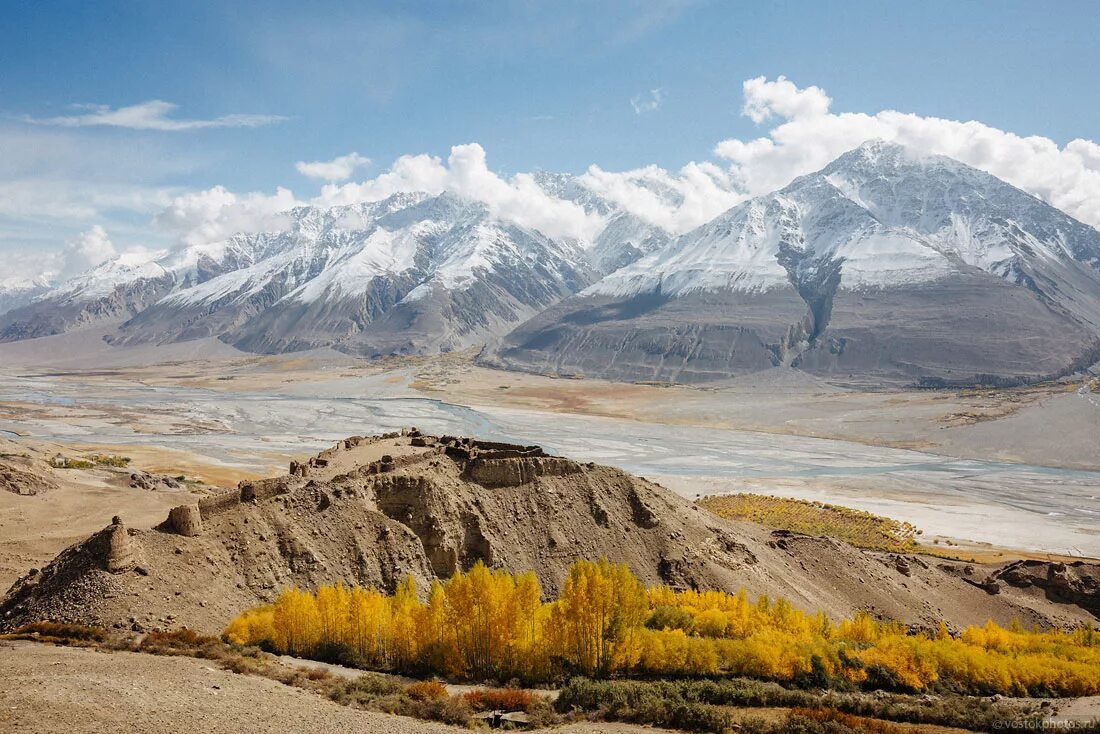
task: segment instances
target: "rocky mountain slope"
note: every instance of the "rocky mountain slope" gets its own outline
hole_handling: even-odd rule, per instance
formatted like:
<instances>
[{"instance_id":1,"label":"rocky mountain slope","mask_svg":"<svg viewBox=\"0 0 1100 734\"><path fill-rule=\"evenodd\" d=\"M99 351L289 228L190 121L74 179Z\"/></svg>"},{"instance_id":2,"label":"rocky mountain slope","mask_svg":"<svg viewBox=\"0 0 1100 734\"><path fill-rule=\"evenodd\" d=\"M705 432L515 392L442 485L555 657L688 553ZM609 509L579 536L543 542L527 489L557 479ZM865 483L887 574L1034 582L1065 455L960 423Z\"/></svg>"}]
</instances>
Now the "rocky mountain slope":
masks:
<instances>
[{"instance_id":1,"label":"rocky mountain slope","mask_svg":"<svg viewBox=\"0 0 1100 734\"><path fill-rule=\"evenodd\" d=\"M214 336L245 350L276 353L328 345L359 354L449 350L464 347L505 331L596 279L579 247L491 217L485 207L446 195L398 194L378 203L322 209L307 207L292 211L286 231L236 236L225 242L194 247L148 262L112 261L51 291L28 306L0 316L0 340L13 340L54 334L94 323L124 321L110 341L121 344L159 343Z\"/></svg>"},{"instance_id":2,"label":"rocky mountain slope","mask_svg":"<svg viewBox=\"0 0 1100 734\"><path fill-rule=\"evenodd\" d=\"M830 376L858 376L926 383L1019 382L1064 374L1100 359L1100 233L1031 196L991 176L942 156L919 157L896 145L873 141L847 153L819 172L798 179L782 190L744 203L532 319L507 337L492 363L523 370L577 373L599 377L697 382L782 365Z\"/></svg>"},{"instance_id":3,"label":"rocky mountain slope","mask_svg":"<svg viewBox=\"0 0 1100 734\"><path fill-rule=\"evenodd\" d=\"M534 175L535 180L544 191L555 198L573 202L583 207L586 212L598 214L604 218L604 227L586 249L587 260L600 275L607 275L660 249L671 241L672 235L665 230L617 206L588 188L576 176L541 172ZM683 203L683 199L674 192L659 188L657 182L649 181L643 176L638 183L648 185L661 202L671 206L677 206Z\"/></svg>"},{"instance_id":4,"label":"rocky mountain slope","mask_svg":"<svg viewBox=\"0 0 1100 734\"><path fill-rule=\"evenodd\" d=\"M337 581L392 590L404 574L412 574L423 590L432 577L444 577L479 560L514 571L534 569L546 593L556 593L574 559L605 557L628 564L646 584L725 589L784 596L800 607L846 616L861 609L909 623L930 625L942 618L957 625L995 620L1064 625L1094 618L1098 568L1085 563L1072 567L1036 564L1002 570L929 559L861 551L831 539L803 536L720 519L657 485L615 469L546 455L537 447L419 436L414 430L407 435L348 439L278 478L254 482L173 509L155 529L127 528L120 520L61 553L52 563L19 579L0 603L0 629L43 618L138 629L184 625L215 633L240 610L274 598L285 585L311 587Z\"/></svg>"},{"instance_id":5,"label":"rocky mountain slope","mask_svg":"<svg viewBox=\"0 0 1100 734\"><path fill-rule=\"evenodd\" d=\"M0 342L58 334L87 326L123 324L107 338L114 344L162 343L214 336L245 350L272 353L327 346L362 355L447 351L485 343L613 270L662 246L668 234L615 207L584 188L574 176L543 174L537 180L548 194L572 201L606 218L607 224L592 243L560 240L491 216L485 206L445 194L402 193L379 202L323 209L307 206L287 213L288 226L283 231L237 235L223 242L192 247L154 259L124 255L51 289L40 288L9 298L0 290L0 321Z\"/></svg>"},{"instance_id":6,"label":"rocky mountain slope","mask_svg":"<svg viewBox=\"0 0 1100 734\"><path fill-rule=\"evenodd\" d=\"M47 292L50 288L50 283L44 277L30 278L8 277L10 278L0 278L0 314L25 305Z\"/></svg>"},{"instance_id":7,"label":"rocky mountain slope","mask_svg":"<svg viewBox=\"0 0 1100 734\"><path fill-rule=\"evenodd\" d=\"M190 287L179 287L120 327L117 343L164 342L214 336L247 351L272 353L328 346L363 355L460 349L498 334L594 280L577 246L492 218L484 207L447 196L401 195L377 203L327 210L297 209L291 231L254 237L252 250L261 253L250 266L233 270Z\"/></svg>"}]
</instances>

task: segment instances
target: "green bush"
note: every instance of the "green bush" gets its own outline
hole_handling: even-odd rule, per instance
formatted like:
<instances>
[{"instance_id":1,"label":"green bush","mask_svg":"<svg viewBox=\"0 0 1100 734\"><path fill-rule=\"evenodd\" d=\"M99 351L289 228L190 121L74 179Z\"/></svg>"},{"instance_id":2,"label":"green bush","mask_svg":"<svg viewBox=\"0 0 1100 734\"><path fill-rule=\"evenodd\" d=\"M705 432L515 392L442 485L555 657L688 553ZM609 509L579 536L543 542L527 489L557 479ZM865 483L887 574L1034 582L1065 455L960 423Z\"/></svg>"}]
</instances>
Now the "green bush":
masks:
<instances>
[{"instance_id":1,"label":"green bush","mask_svg":"<svg viewBox=\"0 0 1100 734\"><path fill-rule=\"evenodd\" d=\"M690 612L681 608L669 606L657 606L650 615L644 624L648 628L657 630L670 629L680 629L687 633L693 632L694 624L694 618Z\"/></svg>"}]
</instances>

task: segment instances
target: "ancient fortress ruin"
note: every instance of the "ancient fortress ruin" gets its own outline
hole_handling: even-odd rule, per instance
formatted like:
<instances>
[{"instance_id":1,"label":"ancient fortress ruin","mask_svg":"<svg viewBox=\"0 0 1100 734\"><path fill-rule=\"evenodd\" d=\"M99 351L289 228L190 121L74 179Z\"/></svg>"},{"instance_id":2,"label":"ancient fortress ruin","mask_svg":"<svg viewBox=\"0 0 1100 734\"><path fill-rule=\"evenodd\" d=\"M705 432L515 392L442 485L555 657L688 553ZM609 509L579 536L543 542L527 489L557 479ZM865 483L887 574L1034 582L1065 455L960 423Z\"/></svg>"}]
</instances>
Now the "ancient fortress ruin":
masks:
<instances>
[{"instance_id":1,"label":"ancient fortress ruin","mask_svg":"<svg viewBox=\"0 0 1100 734\"><path fill-rule=\"evenodd\" d=\"M258 502L310 486L312 477L330 469L343 453L367 445L408 438L408 445L420 450L397 456L385 454L368 463L356 466L349 474L333 477L337 481L343 476L365 477L389 474L395 471L442 458L456 463L465 479L488 488L500 488L526 484L541 476L562 476L581 472L581 465L568 459L550 456L539 446L486 441L465 437L425 435L413 427L372 437L352 436L319 453L305 462L291 461L287 475L270 479L241 482L236 490L230 490L200 499L197 503L175 506L158 529L190 537L202 535L204 522L243 503Z\"/></svg>"}]
</instances>

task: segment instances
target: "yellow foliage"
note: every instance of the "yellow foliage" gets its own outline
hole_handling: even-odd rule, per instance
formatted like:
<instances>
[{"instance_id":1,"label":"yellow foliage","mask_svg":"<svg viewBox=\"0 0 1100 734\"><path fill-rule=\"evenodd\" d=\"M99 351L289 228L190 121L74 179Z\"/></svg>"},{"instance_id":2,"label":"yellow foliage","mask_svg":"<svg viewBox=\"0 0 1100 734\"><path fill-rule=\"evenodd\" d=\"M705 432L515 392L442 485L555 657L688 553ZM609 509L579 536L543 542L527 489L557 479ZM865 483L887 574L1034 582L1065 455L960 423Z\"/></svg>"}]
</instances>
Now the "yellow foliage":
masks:
<instances>
[{"instance_id":1,"label":"yellow foliage","mask_svg":"<svg viewBox=\"0 0 1100 734\"><path fill-rule=\"evenodd\" d=\"M1100 693L1100 636L1089 626L1071 632L1024 630L1016 623L1006 629L992 622L966 629L955 639L942 623L933 634L911 634L901 624L877 621L865 613L833 623L823 613L805 614L785 600L762 596L752 603L745 592L677 591L665 586L645 589L627 567L603 560L574 562L557 599L543 603L538 579L531 572L515 575L480 564L443 582L433 582L423 603L411 576L402 581L391 596L372 589L323 586L313 593L294 588L284 590L274 604L247 610L229 623L224 635L236 644L265 644L306 658L340 646L366 667L482 679L490 677L544 681L575 672L591 675L737 675L788 682L808 675L811 682L824 685L823 676L859 683L882 683L921 691L941 680L973 692L1024 695L1094 695Z\"/></svg>"},{"instance_id":2,"label":"yellow foliage","mask_svg":"<svg viewBox=\"0 0 1100 734\"><path fill-rule=\"evenodd\" d=\"M274 608L270 605L264 605L244 612L233 620L224 632L230 642L241 645L273 641L275 636L274 629Z\"/></svg>"}]
</instances>

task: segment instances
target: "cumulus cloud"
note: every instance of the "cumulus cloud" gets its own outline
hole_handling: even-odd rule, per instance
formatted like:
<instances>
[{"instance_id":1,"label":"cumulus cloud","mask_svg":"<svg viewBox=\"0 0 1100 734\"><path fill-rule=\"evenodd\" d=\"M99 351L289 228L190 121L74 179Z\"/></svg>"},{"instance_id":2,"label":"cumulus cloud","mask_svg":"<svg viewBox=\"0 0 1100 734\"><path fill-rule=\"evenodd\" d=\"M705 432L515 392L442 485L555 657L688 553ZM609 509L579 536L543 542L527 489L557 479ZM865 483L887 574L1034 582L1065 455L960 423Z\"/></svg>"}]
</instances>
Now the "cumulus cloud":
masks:
<instances>
[{"instance_id":1,"label":"cumulus cloud","mask_svg":"<svg viewBox=\"0 0 1100 734\"><path fill-rule=\"evenodd\" d=\"M673 233L682 233L702 224L743 200L745 195L734 189L728 173L719 166L709 162L691 162L675 174L656 166L651 166L624 172L608 172L593 164L580 178L581 183L594 192L645 221Z\"/></svg>"},{"instance_id":2,"label":"cumulus cloud","mask_svg":"<svg viewBox=\"0 0 1100 734\"><path fill-rule=\"evenodd\" d=\"M302 161L296 162L296 169L302 174L308 177L333 182L345 181L351 177L357 169L371 164L371 159L360 155L355 151L346 155L337 157L327 161L316 161L310 162Z\"/></svg>"},{"instance_id":3,"label":"cumulus cloud","mask_svg":"<svg viewBox=\"0 0 1100 734\"><path fill-rule=\"evenodd\" d=\"M832 111L832 99L817 86L799 87L782 75L773 80L760 77L744 81L742 114L767 129L765 134L751 139L730 138L717 143L714 153L721 163L692 162L675 174L653 166L615 174L592 165L581 180L586 186L643 219L677 234L689 230L748 198L780 189L797 177L819 170L842 154L873 138L896 142L921 153L946 155L985 171L1039 197L1088 224L1100 227L1100 144L1078 138L1061 147L1049 138L1037 136L1024 137L974 121L957 121L887 110L871 114Z\"/></svg>"},{"instance_id":4,"label":"cumulus cloud","mask_svg":"<svg viewBox=\"0 0 1100 734\"><path fill-rule=\"evenodd\" d=\"M438 157L425 155L404 156L398 159L390 169L377 177L364 182L325 186L314 204L329 206L378 201L398 192L424 192L435 195L448 191L464 198L483 203L493 215L542 232L548 236L587 239L593 238L604 224L598 215L588 213L576 203L555 198L547 194L530 174L518 174L506 180L488 168L485 150L477 143L453 146L446 162Z\"/></svg>"},{"instance_id":5,"label":"cumulus cloud","mask_svg":"<svg viewBox=\"0 0 1100 734\"><path fill-rule=\"evenodd\" d=\"M231 114L209 119L174 119L168 116L179 106L162 100L151 100L134 105L114 108L107 105L80 105L81 114L43 118L24 117L25 121L33 124L66 127L82 127L99 126L116 127L136 130L185 131L213 128L252 128L284 121L285 117L273 115Z\"/></svg>"},{"instance_id":6,"label":"cumulus cloud","mask_svg":"<svg viewBox=\"0 0 1100 734\"><path fill-rule=\"evenodd\" d=\"M593 192L650 223L677 235L700 225L750 197L780 189L798 176L818 170L840 155L872 138L899 142L918 152L947 155L986 171L1040 197L1089 224L1100 226L1100 144L1080 138L1062 146L1045 137L1024 137L973 121L956 121L889 110L873 113L834 112L832 100L823 89L813 86L801 88L782 76L772 80L761 77L744 81L742 114L766 129L756 138L722 140L714 147L716 161L692 162L674 172L654 166L613 173L593 164L579 179ZM378 201L399 192L450 193L482 203L496 216L553 236L592 240L606 221L575 203L548 195L529 173L503 177L489 169L484 148L473 143L453 147L446 159L423 154L401 156L383 173L366 181L341 183L359 166L352 154L328 162L300 163L329 182L310 203L322 207ZM273 194L235 194L220 186L175 198L155 221L177 234L185 245L215 241L240 231L271 231L288 226L287 210L301 204L289 190L280 188Z\"/></svg>"},{"instance_id":7,"label":"cumulus cloud","mask_svg":"<svg viewBox=\"0 0 1100 734\"><path fill-rule=\"evenodd\" d=\"M102 226L96 225L66 243L57 260L56 267L59 279L65 279L71 277L114 257L118 254L116 249Z\"/></svg>"},{"instance_id":8,"label":"cumulus cloud","mask_svg":"<svg viewBox=\"0 0 1100 734\"><path fill-rule=\"evenodd\" d=\"M81 274L106 262L120 257L131 262L143 262L153 259L163 253L138 246L128 247L120 250L110 239L104 227L100 225L94 225L90 229L67 241L62 251L40 257L39 274L43 274L58 283Z\"/></svg>"},{"instance_id":9,"label":"cumulus cloud","mask_svg":"<svg viewBox=\"0 0 1100 734\"><path fill-rule=\"evenodd\" d=\"M290 190L279 187L274 194L253 193L237 194L219 185L206 190L175 197L169 205L155 217L156 224L178 235L182 245L194 245L220 241L236 233L247 232L280 231L290 226L289 210L300 205Z\"/></svg>"},{"instance_id":10,"label":"cumulus cloud","mask_svg":"<svg viewBox=\"0 0 1100 734\"><path fill-rule=\"evenodd\" d=\"M920 153L945 155L985 171L1039 197L1088 224L1100 227L1100 147L1093 141L1076 139L1061 147L1054 140L1039 136L1021 136L974 121L959 121L888 110L872 114L831 112L831 99L818 87L799 88L782 76L771 82L762 77L744 82L745 114L758 123L774 119L776 123L765 135L751 140L731 139L718 143L715 154L729 162L731 177L746 194L755 195L781 187L796 177L819 169L843 153L873 138L900 143Z\"/></svg>"},{"instance_id":11,"label":"cumulus cloud","mask_svg":"<svg viewBox=\"0 0 1100 734\"><path fill-rule=\"evenodd\" d=\"M656 88L649 90L648 94L637 95L631 98L630 103L636 115L639 115L654 112L660 108L664 98L664 90L661 88Z\"/></svg>"},{"instance_id":12,"label":"cumulus cloud","mask_svg":"<svg viewBox=\"0 0 1100 734\"><path fill-rule=\"evenodd\" d=\"M743 82L744 105L741 112L759 125L775 115L779 115L786 118L819 116L827 113L832 100L819 88L814 85L801 90L784 76L780 75L775 82L770 82L763 76Z\"/></svg>"}]
</instances>

